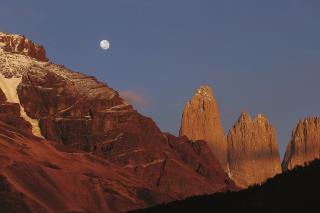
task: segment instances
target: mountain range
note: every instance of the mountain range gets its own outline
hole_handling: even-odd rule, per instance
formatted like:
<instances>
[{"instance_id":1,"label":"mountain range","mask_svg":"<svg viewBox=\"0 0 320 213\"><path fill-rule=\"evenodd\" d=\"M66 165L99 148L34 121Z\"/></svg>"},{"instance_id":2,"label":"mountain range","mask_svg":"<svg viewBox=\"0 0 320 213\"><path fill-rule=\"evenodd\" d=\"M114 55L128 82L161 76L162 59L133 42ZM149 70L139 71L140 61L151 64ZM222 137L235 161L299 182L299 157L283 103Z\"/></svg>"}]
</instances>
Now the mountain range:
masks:
<instances>
[{"instance_id":1,"label":"mountain range","mask_svg":"<svg viewBox=\"0 0 320 213\"><path fill-rule=\"evenodd\" d=\"M182 115L180 132L178 137L166 132L162 132L152 119L141 114L115 90L93 77L69 69L62 65L54 64L46 55L45 49L22 35L0 33L0 198L0 202L3 212L123 212L147 207L200 195L237 191L262 183L280 173L305 164L319 157L320 149L320 118L308 118L301 120L293 131L284 159L281 165L275 131L265 115L259 114L254 118L244 111L238 120L225 136L221 121L219 110L211 88L203 85L198 88L191 100L187 102Z\"/></svg>"}]
</instances>

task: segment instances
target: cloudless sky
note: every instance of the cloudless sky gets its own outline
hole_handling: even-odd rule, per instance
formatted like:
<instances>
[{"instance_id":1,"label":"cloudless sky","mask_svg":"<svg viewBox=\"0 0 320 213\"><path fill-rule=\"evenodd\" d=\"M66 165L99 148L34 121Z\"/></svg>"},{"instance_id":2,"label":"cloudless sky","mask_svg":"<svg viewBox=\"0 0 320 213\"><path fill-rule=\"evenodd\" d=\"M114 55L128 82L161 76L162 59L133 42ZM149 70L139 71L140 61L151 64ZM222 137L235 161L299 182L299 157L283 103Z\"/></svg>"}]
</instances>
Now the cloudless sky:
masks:
<instances>
[{"instance_id":1,"label":"cloudless sky","mask_svg":"<svg viewBox=\"0 0 320 213\"><path fill-rule=\"evenodd\" d=\"M237 120L241 111L247 111L253 116L260 112L264 113L277 131L282 156L288 143L293 128L299 119L320 114L320 1L316 0L136 0L50 0L1 0L0 15L0 31L23 34L32 40L45 46L48 56L53 62L65 65L71 69L91 75L119 91L129 91L144 99L146 104L135 104L139 111L155 120L162 130L177 134L180 126L181 113L185 104L191 97L198 86L205 84L212 86L219 105L222 121L226 132ZM100 39L108 39L111 43L111 49L104 51L99 48Z\"/></svg>"}]
</instances>

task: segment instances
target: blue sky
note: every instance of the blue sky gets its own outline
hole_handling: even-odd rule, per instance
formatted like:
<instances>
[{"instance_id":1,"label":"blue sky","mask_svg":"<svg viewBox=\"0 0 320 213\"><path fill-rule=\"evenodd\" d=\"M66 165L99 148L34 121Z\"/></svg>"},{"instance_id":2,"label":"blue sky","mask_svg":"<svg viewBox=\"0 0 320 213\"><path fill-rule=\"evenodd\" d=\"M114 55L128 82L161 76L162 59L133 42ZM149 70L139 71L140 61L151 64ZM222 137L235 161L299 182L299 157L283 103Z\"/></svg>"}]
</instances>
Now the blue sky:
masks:
<instances>
[{"instance_id":1,"label":"blue sky","mask_svg":"<svg viewBox=\"0 0 320 213\"><path fill-rule=\"evenodd\" d=\"M234 123L242 111L247 111L253 116L260 112L265 114L277 131L281 153L283 153L288 142L292 129L301 118L320 114L319 84L320 76L320 1L314 0L163 0L79 0L75 1L23 0L1 0L0 17L0 31L23 34L36 42L45 46L48 55L53 62L65 65L70 68L93 76L119 91L136 98L136 106L140 112L153 118L162 130L177 134L184 105L191 97L198 86L204 84L212 86L219 106L224 127L226 132ZM100 39L108 39L111 43L111 49L104 51L99 48Z\"/></svg>"}]
</instances>

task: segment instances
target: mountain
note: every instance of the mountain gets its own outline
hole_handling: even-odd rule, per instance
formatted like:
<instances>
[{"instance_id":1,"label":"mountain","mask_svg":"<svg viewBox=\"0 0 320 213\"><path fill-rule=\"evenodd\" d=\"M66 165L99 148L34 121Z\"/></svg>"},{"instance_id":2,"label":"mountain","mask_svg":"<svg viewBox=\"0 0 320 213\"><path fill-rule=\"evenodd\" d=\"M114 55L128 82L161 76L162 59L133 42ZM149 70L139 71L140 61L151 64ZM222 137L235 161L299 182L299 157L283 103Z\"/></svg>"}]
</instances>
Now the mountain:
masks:
<instances>
[{"instance_id":1,"label":"mountain","mask_svg":"<svg viewBox=\"0 0 320 213\"><path fill-rule=\"evenodd\" d=\"M22 35L11 34L7 34L2 32L0 32L0 45L1 49L7 52L15 53L17 54L21 54L37 60L37 61L46 62L50 60L46 57L46 53L44 47L40 45L36 44L24 36Z\"/></svg>"},{"instance_id":2,"label":"mountain","mask_svg":"<svg viewBox=\"0 0 320 213\"><path fill-rule=\"evenodd\" d=\"M123 212L129 210L145 207L172 200L172 197L159 192L156 188L150 186L124 169L119 167L100 157L75 149L69 148L55 142L44 140L29 133L24 130L13 127L0 122L0 202L1 212L103 212Z\"/></svg>"},{"instance_id":3,"label":"mountain","mask_svg":"<svg viewBox=\"0 0 320 213\"><path fill-rule=\"evenodd\" d=\"M262 183L267 179L281 172L280 158L276 138L276 133L273 127L271 126L266 117L260 114L255 118L251 119L248 113L242 113L237 123L229 131L225 140L222 124L221 125L217 102L215 101L212 90L209 86L200 86L190 101L188 101L184 109L181 123L180 136L185 136L191 140L202 140L206 141L224 169L235 182L237 186L245 188L253 184Z\"/></svg>"},{"instance_id":4,"label":"mountain","mask_svg":"<svg viewBox=\"0 0 320 213\"><path fill-rule=\"evenodd\" d=\"M290 141L287 147L282 165L284 171L292 169L297 166L306 164L311 161L315 159L320 158L320 117L309 117L299 121L295 128L293 129Z\"/></svg>"},{"instance_id":5,"label":"mountain","mask_svg":"<svg viewBox=\"0 0 320 213\"><path fill-rule=\"evenodd\" d=\"M224 169L226 170L227 166L227 144L224 137L224 131L221 123L220 116L217 103L213 95L212 89L208 86L201 86L196 90L195 94L190 101L188 101L185 107L182 115L181 126L179 134L181 136L185 136L191 140L203 140L207 142L211 149L213 153L217 158Z\"/></svg>"},{"instance_id":6,"label":"mountain","mask_svg":"<svg viewBox=\"0 0 320 213\"><path fill-rule=\"evenodd\" d=\"M213 195L207 195L190 198L147 209L133 211L137 213L177 212L252 212L267 212L317 212L320 199L318 195L320 188L320 184L319 180L320 176L320 160L317 160L304 167L296 167L294 170L277 175L260 186L254 186L238 192L220 193Z\"/></svg>"},{"instance_id":7,"label":"mountain","mask_svg":"<svg viewBox=\"0 0 320 213\"><path fill-rule=\"evenodd\" d=\"M229 131L227 136L228 148L228 158L229 162L230 176L238 186L245 188L251 185L261 183L281 172L280 156L276 139L276 132L263 114L259 114L252 120L247 112L243 112L237 122Z\"/></svg>"},{"instance_id":8,"label":"mountain","mask_svg":"<svg viewBox=\"0 0 320 213\"><path fill-rule=\"evenodd\" d=\"M20 35L0 33L0 122L5 133L2 137L3 143L2 152L4 157L0 159L0 164L10 168L11 163L5 164L7 158L12 158L13 162L17 161L19 169L14 170L14 174L7 175L5 168L0 173L13 194L20 194L28 208L34 209L35 202L46 209L54 211L58 209L82 211L91 210L90 201L94 200L96 206L92 212L110 211L114 212L123 211L190 196L237 189L211 152L206 142L195 142L183 137L176 137L167 133L163 133L151 119L140 114L120 97L119 93L93 77L85 75L49 61L43 47ZM6 149L17 149L14 157L6 156ZM48 185L42 183L38 177L48 179ZM18 147L27 147L21 154ZM33 187L21 187L31 182ZM62 193L57 199L57 190ZM77 170L67 172L71 168L77 168ZM16 137L10 137L11 131ZM104 194L113 194L110 198ZM40 200L41 195L47 200ZM70 187L74 181L75 188ZM34 185L39 181L39 186ZM80 175L88 172L88 175ZM33 156L28 160L29 155ZM83 186L79 186L82 181Z\"/></svg>"}]
</instances>

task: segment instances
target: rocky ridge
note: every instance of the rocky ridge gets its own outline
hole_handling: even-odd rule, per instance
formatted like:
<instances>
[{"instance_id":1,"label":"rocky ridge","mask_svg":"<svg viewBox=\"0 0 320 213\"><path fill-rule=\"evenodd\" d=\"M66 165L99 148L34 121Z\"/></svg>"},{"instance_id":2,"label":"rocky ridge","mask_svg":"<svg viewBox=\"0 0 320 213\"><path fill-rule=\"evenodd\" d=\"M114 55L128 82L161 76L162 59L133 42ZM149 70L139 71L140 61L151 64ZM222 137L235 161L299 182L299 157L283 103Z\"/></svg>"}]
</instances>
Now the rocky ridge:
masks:
<instances>
[{"instance_id":1,"label":"rocky ridge","mask_svg":"<svg viewBox=\"0 0 320 213\"><path fill-rule=\"evenodd\" d=\"M0 32L0 48L6 51L13 53L22 54L30 57L36 59L36 60L45 62L48 61L45 50L41 45L38 45L34 43L33 42L22 35L12 34L8 34Z\"/></svg>"}]
</instances>

